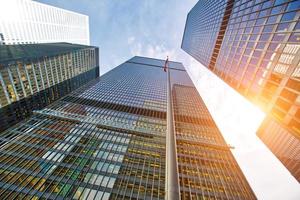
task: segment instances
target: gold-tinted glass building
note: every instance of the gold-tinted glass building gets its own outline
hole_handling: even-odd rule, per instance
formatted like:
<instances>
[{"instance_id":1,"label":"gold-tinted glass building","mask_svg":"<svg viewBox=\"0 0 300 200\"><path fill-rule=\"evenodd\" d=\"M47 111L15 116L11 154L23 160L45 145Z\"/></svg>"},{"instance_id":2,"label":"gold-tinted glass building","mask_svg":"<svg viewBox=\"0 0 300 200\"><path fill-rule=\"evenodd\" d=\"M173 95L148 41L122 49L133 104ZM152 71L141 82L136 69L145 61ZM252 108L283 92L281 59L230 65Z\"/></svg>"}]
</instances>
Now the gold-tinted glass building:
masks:
<instances>
[{"instance_id":1,"label":"gold-tinted glass building","mask_svg":"<svg viewBox=\"0 0 300 200\"><path fill-rule=\"evenodd\" d=\"M0 197L7 199L44 199L165 199L172 189L174 199L196 199L256 199L243 174L216 126L208 111L181 63L169 61L167 73L163 69L165 61L141 57L134 57L100 77L69 94L34 114L29 120L18 124L4 132L4 136L20 135L17 140L7 140L7 143L1 146L0 164ZM174 181L177 188L168 188L171 175ZM167 122L173 115L173 133ZM175 146L174 152L170 152L170 146ZM170 163L175 163L174 168L170 168ZM171 112L167 112L167 108L172 107Z\"/></svg>"},{"instance_id":2,"label":"gold-tinted glass building","mask_svg":"<svg viewBox=\"0 0 300 200\"><path fill-rule=\"evenodd\" d=\"M295 145L300 143L300 24L299 18L300 14L300 0L231 0L225 1L218 0L214 1L199 1L188 15L182 44L182 48L187 52L217 75L233 88L263 109L268 115L258 131L258 135L261 139L289 170L296 179L300 182L300 159L298 155L300 154L300 145ZM207 18L203 17L208 13L218 19L212 23L209 23ZM222 4L227 4L218 10L210 6L216 2L219 8ZM198 38L207 38L208 36L212 37L208 43ZM281 138L281 144L277 145L278 138ZM213 51L209 50L212 45L214 47ZM211 55L207 57L207 51ZM202 62L205 57L206 62ZM280 128L271 128L280 126ZM204 50L208 48L209 51Z\"/></svg>"},{"instance_id":3,"label":"gold-tinted glass building","mask_svg":"<svg viewBox=\"0 0 300 200\"><path fill-rule=\"evenodd\" d=\"M49 43L47 44L5 45L0 45L0 132L22 120L26 119L31 115L33 110L37 110L43 108L56 100L81 86L91 80L99 76L98 52L98 48L90 46L78 45L66 43Z\"/></svg>"}]
</instances>

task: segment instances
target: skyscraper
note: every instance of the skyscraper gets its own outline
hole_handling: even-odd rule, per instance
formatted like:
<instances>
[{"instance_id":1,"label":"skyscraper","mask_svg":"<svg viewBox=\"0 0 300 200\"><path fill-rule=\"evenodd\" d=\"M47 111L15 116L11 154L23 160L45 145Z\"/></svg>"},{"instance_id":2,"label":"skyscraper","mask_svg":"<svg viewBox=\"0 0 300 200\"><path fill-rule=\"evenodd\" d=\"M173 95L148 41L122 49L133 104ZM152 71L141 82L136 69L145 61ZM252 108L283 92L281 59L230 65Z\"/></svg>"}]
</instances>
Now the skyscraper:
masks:
<instances>
[{"instance_id":1,"label":"skyscraper","mask_svg":"<svg viewBox=\"0 0 300 200\"><path fill-rule=\"evenodd\" d=\"M8 45L1 45L0 48L1 55L0 60L0 132L22 120L30 116L33 110L44 108L46 106L91 80L99 76L98 48L90 46L79 45L64 43L49 43L45 44Z\"/></svg>"},{"instance_id":2,"label":"skyscraper","mask_svg":"<svg viewBox=\"0 0 300 200\"><path fill-rule=\"evenodd\" d=\"M89 31L89 20L88 16L59 8L34 1L28 0L9 0L1 3L0 10L0 44L17 44L40 43L45 43L64 42L88 45L90 44Z\"/></svg>"},{"instance_id":3,"label":"skyscraper","mask_svg":"<svg viewBox=\"0 0 300 200\"><path fill-rule=\"evenodd\" d=\"M134 57L107 73L50 105L45 109L38 111L27 121L5 131L4 135L12 136L18 134L18 140L9 140L1 148L0 163L1 167L0 180L0 197L21 198L25 197L36 199L42 197L49 199L61 199L66 198L83 199L164 199L170 196L174 199L205 199L256 199L243 174L231 153L229 146L226 144L202 100L198 94L181 63L168 61L167 73L163 70L165 61L141 57Z\"/></svg>"},{"instance_id":4,"label":"skyscraper","mask_svg":"<svg viewBox=\"0 0 300 200\"><path fill-rule=\"evenodd\" d=\"M300 182L300 144L300 61L300 0L287 1L275 0L252 1L238 0L223 1L217 0L214 1L199 1L188 15L182 43L182 48L188 53L222 79L228 84L261 108L266 112L267 116L258 132L260 138L290 171L295 178Z\"/></svg>"}]
</instances>

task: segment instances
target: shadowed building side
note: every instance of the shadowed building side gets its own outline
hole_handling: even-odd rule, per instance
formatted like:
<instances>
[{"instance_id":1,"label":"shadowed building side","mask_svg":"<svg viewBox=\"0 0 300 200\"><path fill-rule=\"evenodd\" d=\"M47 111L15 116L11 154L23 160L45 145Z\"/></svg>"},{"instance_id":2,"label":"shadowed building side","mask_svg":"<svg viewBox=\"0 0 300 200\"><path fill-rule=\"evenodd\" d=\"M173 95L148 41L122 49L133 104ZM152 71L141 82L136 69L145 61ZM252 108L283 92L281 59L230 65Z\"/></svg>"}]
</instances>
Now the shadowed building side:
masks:
<instances>
[{"instance_id":1,"label":"shadowed building side","mask_svg":"<svg viewBox=\"0 0 300 200\"><path fill-rule=\"evenodd\" d=\"M99 56L98 48L90 46L78 45L66 43L50 43L48 44L7 45L0 46L1 57L0 62L0 132L10 127L18 122L31 116L33 110L37 110L43 108L51 103L99 76Z\"/></svg>"},{"instance_id":2,"label":"shadowed building side","mask_svg":"<svg viewBox=\"0 0 300 200\"><path fill-rule=\"evenodd\" d=\"M295 178L300 182L300 139L293 135L287 133L286 129L282 128L279 123L275 121L270 117L266 117L263 122L261 126L257 132L258 137L262 140L286 167L290 171L292 171Z\"/></svg>"}]
</instances>

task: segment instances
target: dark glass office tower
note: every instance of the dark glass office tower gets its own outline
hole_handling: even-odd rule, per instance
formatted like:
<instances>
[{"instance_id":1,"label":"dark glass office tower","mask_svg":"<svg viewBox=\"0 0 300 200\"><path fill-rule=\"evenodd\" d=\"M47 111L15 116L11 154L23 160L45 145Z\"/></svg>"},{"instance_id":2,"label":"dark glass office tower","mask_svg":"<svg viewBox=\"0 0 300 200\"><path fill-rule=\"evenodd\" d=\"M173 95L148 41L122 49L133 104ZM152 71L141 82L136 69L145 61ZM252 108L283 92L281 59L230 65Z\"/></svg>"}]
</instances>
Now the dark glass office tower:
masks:
<instances>
[{"instance_id":1,"label":"dark glass office tower","mask_svg":"<svg viewBox=\"0 0 300 200\"><path fill-rule=\"evenodd\" d=\"M98 48L89 46L71 44L67 43L53 43L51 44L37 44L15 45L1 45L0 48L0 132L22 120L30 116L33 110L41 109L63 96L76 89L80 86L99 76L98 52Z\"/></svg>"},{"instance_id":2,"label":"dark glass office tower","mask_svg":"<svg viewBox=\"0 0 300 200\"><path fill-rule=\"evenodd\" d=\"M300 15L300 0L294 0L286 1L278 0L234 0L228 1L225 7L225 1L199 1L188 15L182 44L182 48L188 53L211 70L228 84L261 108L267 113L267 117L258 131L258 135L262 140L285 165L299 182L300 157L296 156L300 154L300 146L294 149L290 142L299 144L300 140L300 25L299 17ZM282 144L278 146L271 144L280 136L282 139ZM214 22L210 22L211 17L203 17L208 15L217 18ZM280 129L272 129L273 125L280 126ZM205 39L210 35L210 40ZM210 49L214 44L214 50ZM286 159L290 160L288 165ZM219 8L214 10L213 7Z\"/></svg>"},{"instance_id":3,"label":"dark glass office tower","mask_svg":"<svg viewBox=\"0 0 300 200\"><path fill-rule=\"evenodd\" d=\"M176 199L209 199L256 199L244 176L201 99L188 76L182 64L170 61L168 72L164 72L163 67L166 61L141 57L134 57L97 79L87 84L34 114L29 120L18 124L4 132L3 138L8 142L1 147L0 164L0 197L14 199L20 198L73 199L163 199L171 196ZM18 138L12 141L8 138L18 134ZM170 71L170 85L167 77ZM172 109L167 112L167 107Z\"/></svg>"}]
</instances>

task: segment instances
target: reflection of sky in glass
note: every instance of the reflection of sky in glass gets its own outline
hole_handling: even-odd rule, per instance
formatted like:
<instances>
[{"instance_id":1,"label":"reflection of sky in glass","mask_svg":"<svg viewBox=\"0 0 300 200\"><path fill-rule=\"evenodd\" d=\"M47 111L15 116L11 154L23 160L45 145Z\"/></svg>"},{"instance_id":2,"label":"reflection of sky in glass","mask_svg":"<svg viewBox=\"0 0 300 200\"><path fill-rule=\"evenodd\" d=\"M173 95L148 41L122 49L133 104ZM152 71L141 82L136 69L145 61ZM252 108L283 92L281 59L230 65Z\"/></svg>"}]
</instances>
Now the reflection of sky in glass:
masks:
<instances>
[{"instance_id":1,"label":"reflection of sky in glass","mask_svg":"<svg viewBox=\"0 0 300 200\"><path fill-rule=\"evenodd\" d=\"M182 0L169 0L161 1L157 0L149 1L137 1L133 0L121 1L89 1L73 0L72 4L67 0L39 0L42 2L90 15L90 25L91 43L100 47L100 56L101 74L120 64L133 56L138 55L153 57L165 59L168 54L170 59L183 62L186 67L190 67L190 74L198 80L195 82L201 94L213 116L225 137L227 142L236 147L234 153L240 166L244 172L258 198L263 199L297 199L300 195L299 185L281 164L260 141L255 135L255 132L260 120L262 120L262 115L257 113L257 109L205 69L201 68L200 65L190 61L190 56L182 52L180 48L187 13L198 0L188 0L183 3ZM276 49L277 41L282 39L279 34L275 34L270 44L275 44L272 48L269 45L269 51ZM284 8L279 5L271 10L272 15L278 13ZM277 16L272 16L267 19L266 23L270 25L276 21ZM251 120L243 120L246 112L248 116L252 116ZM265 59L261 65L267 66L269 59ZM245 27L245 31L250 33L253 29ZM294 30L299 30L300 24L299 21ZM296 42L296 37L292 37L288 39ZM261 49L265 43L258 43ZM260 146L256 150L249 147ZM245 127L249 127L247 131L243 131ZM252 22L249 22L250 27Z\"/></svg>"},{"instance_id":2,"label":"reflection of sky in glass","mask_svg":"<svg viewBox=\"0 0 300 200\"><path fill-rule=\"evenodd\" d=\"M79 96L89 99L105 102L112 102L118 104L126 105L136 107L147 107L156 110L161 111L165 111L166 107L166 100L165 102L166 94L166 74L162 73L163 69L159 67L155 67L147 66L141 64L129 63L125 63L120 66L112 71L112 73L106 74L102 76L99 82Z\"/></svg>"}]
</instances>

